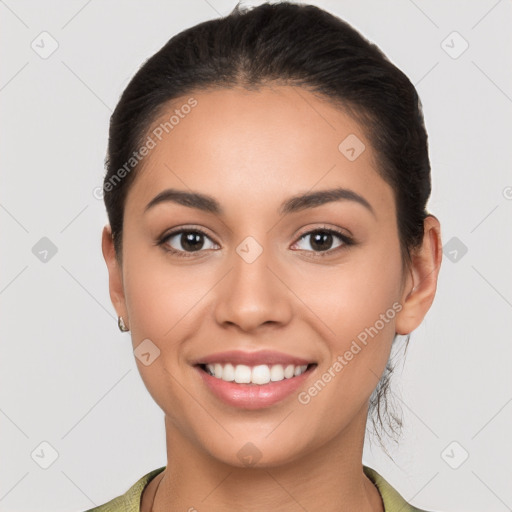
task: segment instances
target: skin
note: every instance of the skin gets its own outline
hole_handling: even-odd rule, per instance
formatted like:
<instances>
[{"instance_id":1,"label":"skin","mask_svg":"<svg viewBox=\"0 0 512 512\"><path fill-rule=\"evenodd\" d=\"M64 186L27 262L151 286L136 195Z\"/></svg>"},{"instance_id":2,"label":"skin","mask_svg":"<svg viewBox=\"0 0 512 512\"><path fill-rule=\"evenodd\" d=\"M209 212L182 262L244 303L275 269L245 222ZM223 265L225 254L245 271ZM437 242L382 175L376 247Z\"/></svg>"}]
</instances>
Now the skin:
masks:
<instances>
[{"instance_id":1,"label":"skin","mask_svg":"<svg viewBox=\"0 0 512 512\"><path fill-rule=\"evenodd\" d=\"M148 337L161 353L148 367L136 360L143 382L165 415L168 468L145 488L141 510L257 511L272 509L283 511L383 511L379 491L362 472L362 454L369 398L386 366L395 333L408 334L421 324L434 299L442 252L439 220L427 216L422 247L413 253L411 266L403 272L393 191L377 172L378 159L358 122L310 92L289 86L265 87L256 92L241 89L204 91L192 95L199 104L150 152L127 194L124 216L122 264L116 256L109 226L103 230L102 247L109 274L110 299L130 329L134 348ZM396 301L402 308L307 405L299 403L296 392L272 407L246 411L224 404L203 384L191 361L205 355L232 349L251 351L272 349L315 361L318 365L300 391L308 388L346 351L359 333L376 322ZM364 197L372 206L374 214L357 202L344 199L283 216L278 214L279 204L293 195L336 187L349 188ZM205 193L215 198L225 211L222 217L172 202L162 203L144 213L144 208L158 193L168 188ZM189 259L170 254L155 242L171 228L200 228L207 233L201 251L188 251ZM323 227L352 233L356 245L346 246L334 235L327 255L321 258L308 233ZM337 147L350 134L355 134L367 147L355 161L349 161ZM255 238L264 251L249 265L235 250L248 235ZM246 468L236 453L249 441L262 453L258 463ZM181 235L167 239L167 245L185 251ZM189 98L174 102L155 126Z\"/></svg>"}]
</instances>

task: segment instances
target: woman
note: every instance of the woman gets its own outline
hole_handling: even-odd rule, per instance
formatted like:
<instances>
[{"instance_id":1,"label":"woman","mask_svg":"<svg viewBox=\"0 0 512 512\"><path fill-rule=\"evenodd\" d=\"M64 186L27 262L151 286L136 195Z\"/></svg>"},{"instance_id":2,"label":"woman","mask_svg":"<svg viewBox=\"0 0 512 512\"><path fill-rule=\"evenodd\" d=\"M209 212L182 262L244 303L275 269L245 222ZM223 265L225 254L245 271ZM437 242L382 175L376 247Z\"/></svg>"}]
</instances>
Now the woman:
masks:
<instances>
[{"instance_id":1,"label":"woman","mask_svg":"<svg viewBox=\"0 0 512 512\"><path fill-rule=\"evenodd\" d=\"M127 493L92 511L263 511L415 511L381 475L361 462L368 414L385 407L391 348L398 335L407 335L419 326L434 300L441 259L440 224L425 208L431 189L427 139L419 99L409 79L348 24L316 7L283 2L243 11L237 6L229 16L202 23L175 36L140 68L125 90L111 118L104 196L110 223L103 230L102 249L109 273L109 291L122 331L130 331L138 368L148 391L165 413L167 465L143 476Z\"/></svg>"}]
</instances>

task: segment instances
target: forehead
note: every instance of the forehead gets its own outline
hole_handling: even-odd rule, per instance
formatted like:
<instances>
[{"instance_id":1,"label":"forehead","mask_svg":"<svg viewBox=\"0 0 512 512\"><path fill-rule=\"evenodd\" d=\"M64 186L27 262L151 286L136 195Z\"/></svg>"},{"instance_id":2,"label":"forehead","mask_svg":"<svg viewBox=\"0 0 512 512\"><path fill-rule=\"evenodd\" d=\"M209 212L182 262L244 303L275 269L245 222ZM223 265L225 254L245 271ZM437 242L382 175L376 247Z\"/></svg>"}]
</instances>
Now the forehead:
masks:
<instances>
[{"instance_id":1,"label":"forehead","mask_svg":"<svg viewBox=\"0 0 512 512\"><path fill-rule=\"evenodd\" d=\"M338 186L350 188L371 200L376 209L389 209L393 200L392 190L377 173L377 160L363 127L349 115L318 96L302 88L290 86L273 86L250 91L241 88L198 91L174 100L166 106L152 125L147 134L155 144L143 160L129 194L136 200L147 202L165 188L179 188L205 192L244 209L274 201L278 202L293 193Z\"/></svg>"}]
</instances>

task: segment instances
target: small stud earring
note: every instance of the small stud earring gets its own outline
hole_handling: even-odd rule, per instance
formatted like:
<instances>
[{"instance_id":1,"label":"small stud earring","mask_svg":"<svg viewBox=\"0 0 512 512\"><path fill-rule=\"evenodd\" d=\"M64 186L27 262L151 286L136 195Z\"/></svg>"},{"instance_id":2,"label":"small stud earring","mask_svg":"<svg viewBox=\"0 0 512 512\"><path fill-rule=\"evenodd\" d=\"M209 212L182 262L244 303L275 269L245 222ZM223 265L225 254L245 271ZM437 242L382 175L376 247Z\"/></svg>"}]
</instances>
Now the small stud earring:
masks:
<instances>
[{"instance_id":1,"label":"small stud earring","mask_svg":"<svg viewBox=\"0 0 512 512\"><path fill-rule=\"evenodd\" d=\"M128 332L129 330L129 328L127 328L122 316L119 316L118 319L118 326L120 331L123 332Z\"/></svg>"}]
</instances>

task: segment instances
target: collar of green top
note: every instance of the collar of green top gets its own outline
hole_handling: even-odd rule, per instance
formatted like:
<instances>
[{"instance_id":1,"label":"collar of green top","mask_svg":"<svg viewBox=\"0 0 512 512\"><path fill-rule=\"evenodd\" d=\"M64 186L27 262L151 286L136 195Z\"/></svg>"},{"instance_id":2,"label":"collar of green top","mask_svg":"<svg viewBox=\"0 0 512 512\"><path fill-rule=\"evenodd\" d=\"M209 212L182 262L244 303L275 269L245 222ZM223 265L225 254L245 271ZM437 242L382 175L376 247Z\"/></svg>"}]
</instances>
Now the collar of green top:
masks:
<instances>
[{"instance_id":1,"label":"collar of green top","mask_svg":"<svg viewBox=\"0 0 512 512\"><path fill-rule=\"evenodd\" d=\"M146 474L131 486L123 495L119 496L100 506L84 512L140 512L140 504L143 491L150 481L165 469L165 465ZM382 498L385 512L428 512L415 507L410 504L375 470L367 466L363 465L363 470L365 474L374 484L377 488Z\"/></svg>"}]
</instances>

